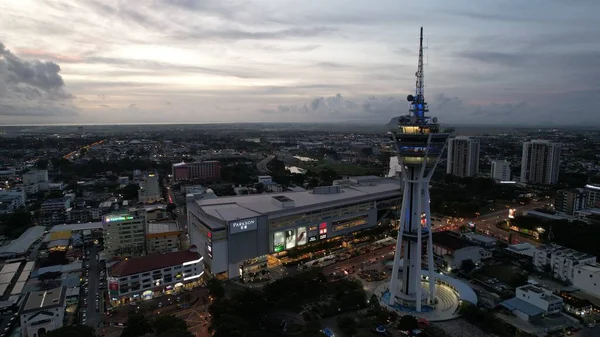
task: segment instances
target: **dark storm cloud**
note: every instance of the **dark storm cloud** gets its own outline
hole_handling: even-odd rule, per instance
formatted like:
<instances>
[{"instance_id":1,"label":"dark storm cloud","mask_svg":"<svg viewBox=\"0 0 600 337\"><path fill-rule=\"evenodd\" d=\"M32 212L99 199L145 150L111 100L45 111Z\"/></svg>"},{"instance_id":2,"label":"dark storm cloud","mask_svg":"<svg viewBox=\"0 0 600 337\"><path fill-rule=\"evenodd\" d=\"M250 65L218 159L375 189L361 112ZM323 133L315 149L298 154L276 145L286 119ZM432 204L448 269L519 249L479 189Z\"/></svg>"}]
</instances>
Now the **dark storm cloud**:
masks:
<instances>
[{"instance_id":1,"label":"dark storm cloud","mask_svg":"<svg viewBox=\"0 0 600 337\"><path fill-rule=\"evenodd\" d=\"M0 42L0 115L15 115L19 114L37 116L67 114L75 114L75 109L64 104L69 100L74 97L64 90L64 82L60 74L60 66L53 62L36 60L30 61L23 60L12 53Z\"/></svg>"}]
</instances>

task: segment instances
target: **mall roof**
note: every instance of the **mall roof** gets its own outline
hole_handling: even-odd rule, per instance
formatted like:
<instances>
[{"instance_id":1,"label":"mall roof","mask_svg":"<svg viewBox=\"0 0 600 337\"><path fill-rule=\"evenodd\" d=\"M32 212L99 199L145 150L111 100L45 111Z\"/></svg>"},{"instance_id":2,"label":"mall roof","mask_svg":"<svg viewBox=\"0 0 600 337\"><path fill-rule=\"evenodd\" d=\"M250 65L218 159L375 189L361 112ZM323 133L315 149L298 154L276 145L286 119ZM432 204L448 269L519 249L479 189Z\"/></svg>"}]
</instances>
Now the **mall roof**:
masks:
<instances>
[{"instance_id":1,"label":"mall roof","mask_svg":"<svg viewBox=\"0 0 600 337\"><path fill-rule=\"evenodd\" d=\"M215 199L199 199L194 201L205 213L221 221L230 221L295 209L301 209L307 211L311 208L323 208L325 203L340 204L356 201L367 200L377 195L388 196L401 196L401 181L397 179L371 176L361 176L335 181L336 185L329 187L322 187L311 191L268 193L243 196L224 197ZM282 206L283 201L288 201L294 204ZM280 202L274 202L274 199Z\"/></svg>"},{"instance_id":2,"label":"mall roof","mask_svg":"<svg viewBox=\"0 0 600 337\"><path fill-rule=\"evenodd\" d=\"M195 261L201 258L200 254L197 252L187 250L185 251L181 251L163 254L158 254L132 258L118 262L118 263L111 267L110 276L117 277L121 277L159 269L161 269L176 265L180 265L186 262Z\"/></svg>"},{"instance_id":3,"label":"mall roof","mask_svg":"<svg viewBox=\"0 0 600 337\"><path fill-rule=\"evenodd\" d=\"M64 303L66 292L65 286L43 291L39 291L31 292L27 294L22 307L21 313L31 312L48 309L56 307L61 307Z\"/></svg>"},{"instance_id":4,"label":"mall roof","mask_svg":"<svg viewBox=\"0 0 600 337\"><path fill-rule=\"evenodd\" d=\"M0 247L0 255L14 255L25 254L34 242L38 239L44 234L45 230L45 226L35 226L29 228L18 238L12 241L7 245Z\"/></svg>"},{"instance_id":5,"label":"mall roof","mask_svg":"<svg viewBox=\"0 0 600 337\"><path fill-rule=\"evenodd\" d=\"M512 311L515 310L519 311L531 317L540 315L544 313L544 310L529 303L518 298L512 298L499 304Z\"/></svg>"}]
</instances>

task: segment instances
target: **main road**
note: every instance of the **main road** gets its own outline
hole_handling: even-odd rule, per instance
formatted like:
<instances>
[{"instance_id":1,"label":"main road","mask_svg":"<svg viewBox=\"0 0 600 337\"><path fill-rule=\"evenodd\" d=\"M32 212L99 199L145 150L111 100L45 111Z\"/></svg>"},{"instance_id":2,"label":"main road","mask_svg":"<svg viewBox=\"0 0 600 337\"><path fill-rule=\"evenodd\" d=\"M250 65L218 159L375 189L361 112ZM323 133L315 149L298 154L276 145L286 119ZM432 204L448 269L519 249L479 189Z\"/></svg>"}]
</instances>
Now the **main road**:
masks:
<instances>
[{"instance_id":1,"label":"main road","mask_svg":"<svg viewBox=\"0 0 600 337\"><path fill-rule=\"evenodd\" d=\"M269 155L268 157L264 159L257 163L257 170L262 174L266 174L270 173L270 171L267 166L268 166L269 162L273 160L276 156L274 155Z\"/></svg>"},{"instance_id":2,"label":"main road","mask_svg":"<svg viewBox=\"0 0 600 337\"><path fill-rule=\"evenodd\" d=\"M86 310L87 314L87 325L97 329L101 325L103 318L103 306L104 296L99 292L100 274L100 267L98 257L99 250L96 245L92 245L86 249L89 251L88 259L89 257L88 283L87 306ZM98 298L98 311L96 311L97 299ZM98 297L95 297L98 293Z\"/></svg>"},{"instance_id":3,"label":"main road","mask_svg":"<svg viewBox=\"0 0 600 337\"><path fill-rule=\"evenodd\" d=\"M504 209L502 210L493 212L474 218L468 219L464 219L464 221L445 226L440 226L433 229L433 232L449 230L458 230L460 227L465 226L472 222L476 224L476 230L482 232L487 235L507 240L510 233L501 229L496 227L496 224L502 220L507 218L508 209ZM526 205L514 207L517 213L528 211L542 207L547 202L543 201L535 202ZM539 242L533 239L526 238L520 235L517 239L521 242L528 242L537 246Z\"/></svg>"}]
</instances>

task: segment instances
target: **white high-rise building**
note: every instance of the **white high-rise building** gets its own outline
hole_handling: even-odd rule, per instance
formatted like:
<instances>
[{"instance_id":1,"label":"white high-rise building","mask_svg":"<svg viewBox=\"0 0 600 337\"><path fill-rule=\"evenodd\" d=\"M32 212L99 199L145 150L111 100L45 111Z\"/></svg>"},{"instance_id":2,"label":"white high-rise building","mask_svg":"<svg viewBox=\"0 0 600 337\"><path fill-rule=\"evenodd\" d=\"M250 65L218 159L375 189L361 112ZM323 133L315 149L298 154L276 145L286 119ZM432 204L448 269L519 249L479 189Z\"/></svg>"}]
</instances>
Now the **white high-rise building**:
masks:
<instances>
[{"instance_id":1,"label":"white high-rise building","mask_svg":"<svg viewBox=\"0 0 600 337\"><path fill-rule=\"evenodd\" d=\"M449 174L460 177L472 177L478 175L479 165L479 153L480 145L478 139L466 136L457 136L457 137L449 139L448 143L447 164L447 174Z\"/></svg>"},{"instance_id":2,"label":"white high-rise building","mask_svg":"<svg viewBox=\"0 0 600 337\"><path fill-rule=\"evenodd\" d=\"M106 214L103 219L104 243L105 250L104 251L107 257L122 256L127 256L127 257L144 255L146 246L146 219L141 216L135 216L127 213Z\"/></svg>"},{"instance_id":3,"label":"white high-rise building","mask_svg":"<svg viewBox=\"0 0 600 337\"><path fill-rule=\"evenodd\" d=\"M495 180L502 181L509 181L511 178L511 169L510 164L508 161L504 160L493 160L491 163L491 178Z\"/></svg>"},{"instance_id":4,"label":"white high-rise building","mask_svg":"<svg viewBox=\"0 0 600 337\"><path fill-rule=\"evenodd\" d=\"M524 183L541 184L547 185L554 184L558 182L561 144L545 140L531 140L523 143L523 150L520 182Z\"/></svg>"}]
</instances>

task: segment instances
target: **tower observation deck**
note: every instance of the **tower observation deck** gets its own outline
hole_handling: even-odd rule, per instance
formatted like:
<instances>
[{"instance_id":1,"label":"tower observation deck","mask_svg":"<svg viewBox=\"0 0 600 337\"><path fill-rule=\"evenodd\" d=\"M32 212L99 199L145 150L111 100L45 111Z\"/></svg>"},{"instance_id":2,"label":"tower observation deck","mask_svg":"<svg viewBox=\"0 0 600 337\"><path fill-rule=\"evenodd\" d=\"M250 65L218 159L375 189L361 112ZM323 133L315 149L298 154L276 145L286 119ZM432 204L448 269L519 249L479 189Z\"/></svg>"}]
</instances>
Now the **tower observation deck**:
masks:
<instances>
[{"instance_id":1,"label":"tower observation deck","mask_svg":"<svg viewBox=\"0 0 600 337\"><path fill-rule=\"evenodd\" d=\"M442 130L436 117L427 117L429 111L424 95L423 52L423 28L421 28L420 39L418 69L416 73L416 89L414 95L410 95L406 98L410 104L408 115L400 117L398 123L389 133L397 154L404 183L403 198L397 242L389 290L390 294L389 305L400 305L415 308L416 312L421 312L423 305L435 306L435 274L433 257L429 188L429 182L445 148L450 134ZM422 249L426 245L428 261L427 265L429 286L427 291L422 286Z\"/></svg>"}]
</instances>

